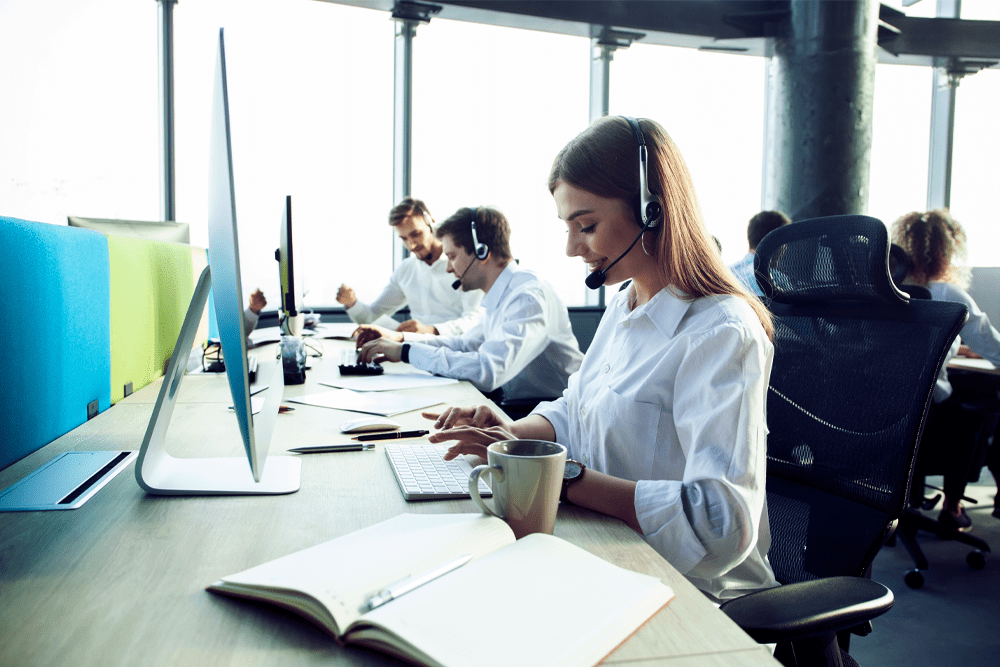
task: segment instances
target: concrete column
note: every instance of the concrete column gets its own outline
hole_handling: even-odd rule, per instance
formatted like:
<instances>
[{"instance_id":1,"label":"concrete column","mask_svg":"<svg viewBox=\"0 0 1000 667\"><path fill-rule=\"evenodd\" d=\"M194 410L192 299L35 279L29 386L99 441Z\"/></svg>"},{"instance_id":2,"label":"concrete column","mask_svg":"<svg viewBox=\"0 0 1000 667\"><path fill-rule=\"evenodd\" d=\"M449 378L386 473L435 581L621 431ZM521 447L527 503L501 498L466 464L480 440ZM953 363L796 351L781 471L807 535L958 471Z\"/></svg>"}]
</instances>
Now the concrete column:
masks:
<instances>
[{"instance_id":1,"label":"concrete column","mask_svg":"<svg viewBox=\"0 0 1000 667\"><path fill-rule=\"evenodd\" d=\"M774 53L768 64L768 107L772 112L765 155L765 207L780 210L796 220L829 215L867 212L878 12L879 3L874 0L790 0L790 16L788 35L774 40Z\"/></svg>"}]
</instances>

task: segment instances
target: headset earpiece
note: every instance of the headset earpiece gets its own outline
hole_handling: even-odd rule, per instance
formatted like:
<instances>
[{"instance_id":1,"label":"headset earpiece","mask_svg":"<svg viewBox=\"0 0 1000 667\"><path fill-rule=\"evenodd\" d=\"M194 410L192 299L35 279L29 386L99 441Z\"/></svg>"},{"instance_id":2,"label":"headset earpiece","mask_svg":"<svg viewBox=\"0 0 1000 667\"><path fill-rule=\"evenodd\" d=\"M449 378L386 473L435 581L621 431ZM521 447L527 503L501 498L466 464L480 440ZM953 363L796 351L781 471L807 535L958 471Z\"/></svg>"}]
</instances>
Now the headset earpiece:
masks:
<instances>
[{"instance_id":1,"label":"headset earpiece","mask_svg":"<svg viewBox=\"0 0 1000 667\"><path fill-rule=\"evenodd\" d=\"M647 148L641 128L637 120L629 116L622 116L632 128L636 136L639 146L639 199L637 224L645 228L653 228L657 226L662 218L663 208L661 200L658 196L651 193L648 187L648 177Z\"/></svg>"},{"instance_id":2,"label":"headset earpiece","mask_svg":"<svg viewBox=\"0 0 1000 667\"><path fill-rule=\"evenodd\" d=\"M473 210L471 222L471 228L474 254L477 260L485 260L489 254L489 249L487 245L478 241L476 230L476 218L479 210L478 207Z\"/></svg>"}]
</instances>

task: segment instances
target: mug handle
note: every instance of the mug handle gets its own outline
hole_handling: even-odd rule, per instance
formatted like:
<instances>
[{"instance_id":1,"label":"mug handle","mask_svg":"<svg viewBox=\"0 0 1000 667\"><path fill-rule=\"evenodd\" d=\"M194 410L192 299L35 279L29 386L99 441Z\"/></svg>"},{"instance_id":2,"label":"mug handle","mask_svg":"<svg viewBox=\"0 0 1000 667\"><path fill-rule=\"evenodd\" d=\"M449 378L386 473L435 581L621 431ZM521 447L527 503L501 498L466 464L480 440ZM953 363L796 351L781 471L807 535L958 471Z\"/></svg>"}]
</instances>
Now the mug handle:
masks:
<instances>
[{"instance_id":1,"label":"mug handle","mask_svg":"<svg viewBox=\"0 0 1000 667\"><path fill-rule=\"evenodd\" d=\"M504 473L502 467L498 465L491 466L486 464L475 467L470 473L468 485L470 494L472 498L481 509L485 513L501 519L505 518L492 510L486 505L479 492L478 483L481 476L488 473L494 476L496 481L502 482L504 478Z\"/></svg>"}]
</instances>

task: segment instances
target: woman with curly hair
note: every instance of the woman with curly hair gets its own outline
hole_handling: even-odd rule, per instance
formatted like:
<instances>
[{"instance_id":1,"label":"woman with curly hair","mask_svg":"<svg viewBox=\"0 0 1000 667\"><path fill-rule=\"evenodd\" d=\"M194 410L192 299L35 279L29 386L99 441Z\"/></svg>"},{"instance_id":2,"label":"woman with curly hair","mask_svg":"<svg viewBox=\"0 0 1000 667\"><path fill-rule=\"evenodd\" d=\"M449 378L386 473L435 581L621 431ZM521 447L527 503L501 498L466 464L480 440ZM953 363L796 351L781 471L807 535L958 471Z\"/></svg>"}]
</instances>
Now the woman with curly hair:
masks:
<instances>
[{"instance_id":1,"label":"woman with curly hair","mask_svg":"<svg viewBox=\"0 0 1000 667\"><path fill-rule=\"evenodd\" d=\"M966 290L969 283L969 271L965 265L966 235L960 223L945 209L936 209L925 213L913 212L900 217L893 225L893 240L905 250L911 262L906 282L927 287L935 300L963 303L969 307L969 318L960 333L962 347L1000 367L1000 334ZM968 416L961 413L961 402L970 398L969 393L984 393L996 399L996 389L990 382L987 387L964 387L957 393L948 379L947 363L959 350L954 346L942 367L934 393L935 404L929 414L925 428L925 443L947 438L950 445L946 459L935 451L921 451L917 468L931 468L944 472L945 506L938 521L960 530L971 528L971 522L960 502L970 473L969 466L975 433L964 433L962 427L969 427ZM994 516L1000 516L1000 512L994 509Z\"/></svg>"}]
</instances>

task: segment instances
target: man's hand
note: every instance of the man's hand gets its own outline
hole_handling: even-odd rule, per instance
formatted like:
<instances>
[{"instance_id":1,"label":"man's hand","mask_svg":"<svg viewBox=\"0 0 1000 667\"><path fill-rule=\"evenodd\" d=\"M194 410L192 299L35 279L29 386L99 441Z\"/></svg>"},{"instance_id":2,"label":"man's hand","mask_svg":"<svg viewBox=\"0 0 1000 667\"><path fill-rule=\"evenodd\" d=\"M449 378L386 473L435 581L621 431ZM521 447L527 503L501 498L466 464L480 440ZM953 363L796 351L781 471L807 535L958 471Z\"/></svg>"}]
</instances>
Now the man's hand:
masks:
<instances>
[{"instance_id":1,"label":"man's hand","mask_svg":"<svg viewBox=\"0 0 1000 667\"><path fill-rule=\"evenodd\" d=\"M256 289L250 296L249 305L249 309L254 313L259 315L260 313L266 305L266 299L260 289Z\"/></svg>"},{"instance_id":2,"label":"man's hand","mask_svg":"<svg viewBox=\"0 0 1000 667\"><path fill-rule=\"evenodd\" d=\"M359 350L358 361L362 363L382 363L386 361L393 362L401 362L402 343L397 342L386 338L378 338L367 343Z\"/></svg>"},{"instance_id":3,"label":"man's hand","mask_svg":"<svg viewBox=\"0 0 1000 667\"><path fill-rule=\"evenodd\" d=\"M353 332L352 337L357 338L356 347L361 348L367 343L379 338L385 338L389 340L401 343L403 342L403 334L385 328L377 325L361 325Z\"/></svg>"},{"instance_id":4,"label":"man's hand","mask_svg":"<svg viewBox=\"0 0 1000 667\"><path fill-rule=\"evenodd\" d=\"M342 284L338 290L336 301L348 308L353 307L357 302L354 290L345 284Z\"/></svg>"},{"instance_id":5,"label":"man's hand","mask_svg":"<svg viewBox=\"0 0 1000 667\"><path fill-rule=\"evenodd\" d=\"M403 333L428 333L436 335L440 335L436 327L422 324L417 320L412 319L402 322L395 331Z\"/></svg>"}]
</instances>

